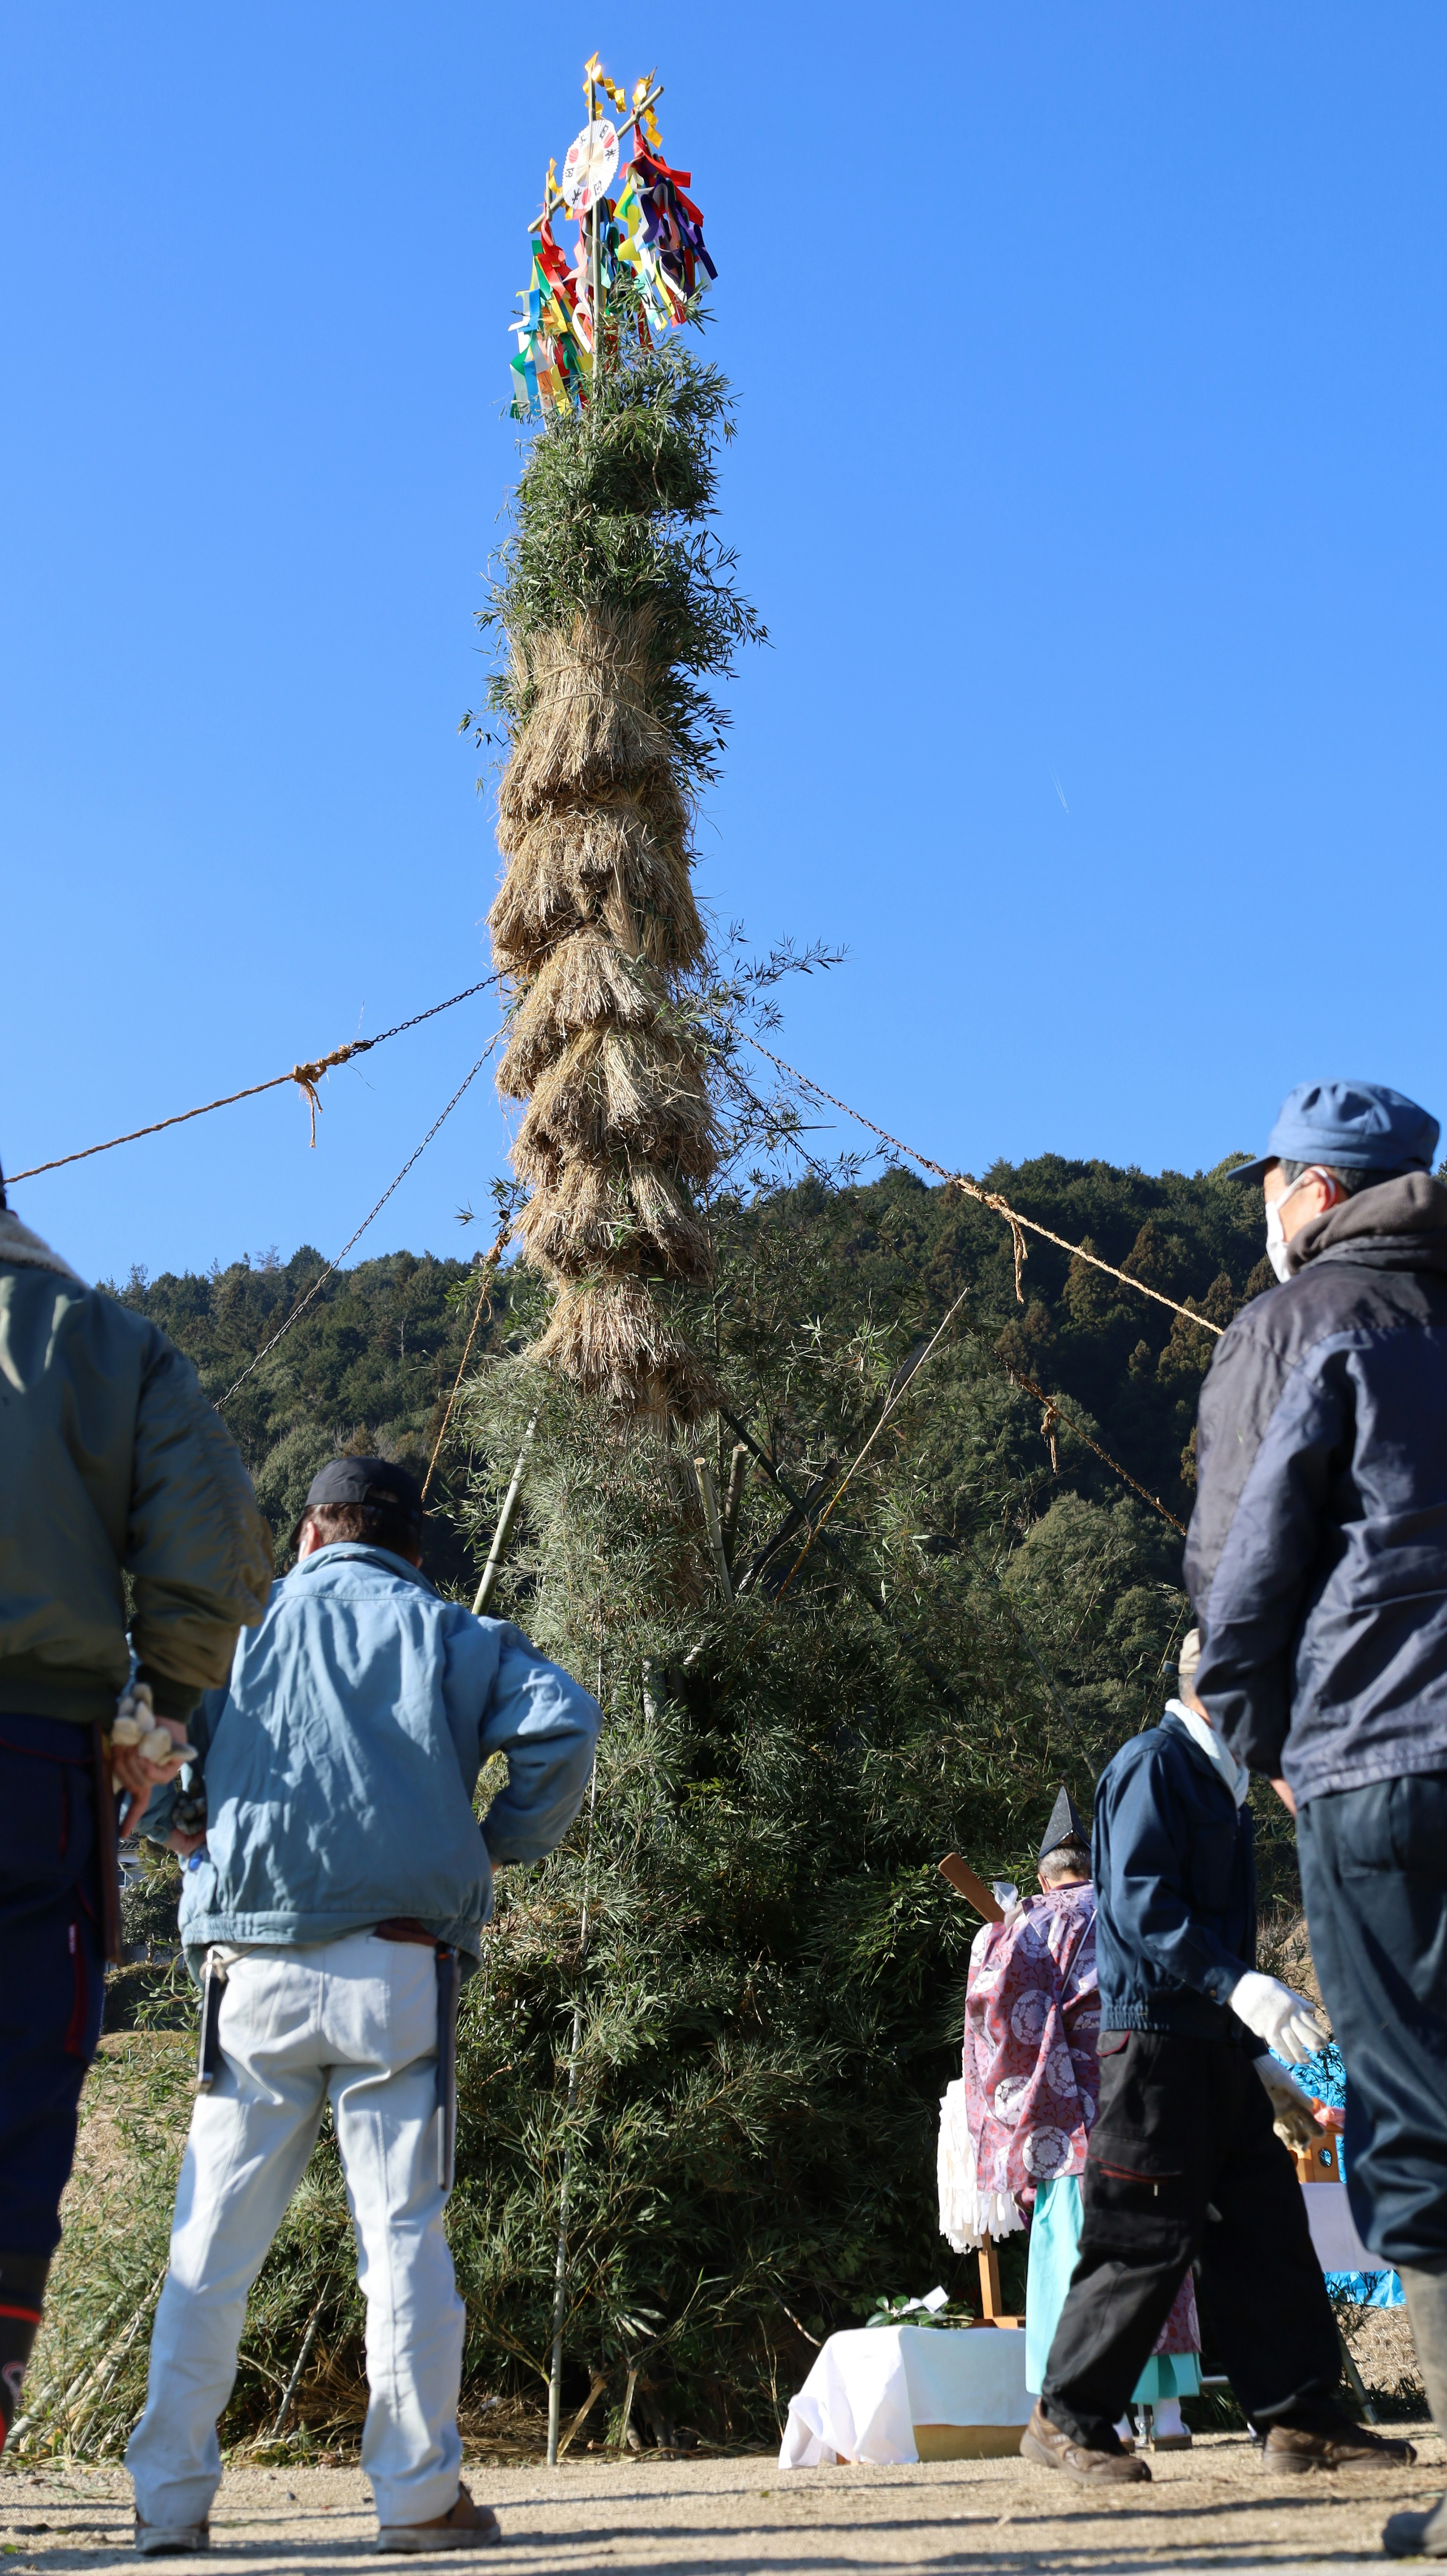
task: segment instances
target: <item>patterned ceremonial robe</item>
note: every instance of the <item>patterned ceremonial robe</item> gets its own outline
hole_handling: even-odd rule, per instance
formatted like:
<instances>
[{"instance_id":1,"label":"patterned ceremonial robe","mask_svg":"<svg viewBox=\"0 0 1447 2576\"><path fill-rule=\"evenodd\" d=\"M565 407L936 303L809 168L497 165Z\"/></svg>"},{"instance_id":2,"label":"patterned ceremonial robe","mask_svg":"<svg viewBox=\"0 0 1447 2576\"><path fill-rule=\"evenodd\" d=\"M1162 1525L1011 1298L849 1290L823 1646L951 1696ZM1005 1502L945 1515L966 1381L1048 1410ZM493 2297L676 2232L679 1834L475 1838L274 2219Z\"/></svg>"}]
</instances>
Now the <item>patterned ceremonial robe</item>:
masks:
<instances>
[{"instance_id":1,"label":"patterned ceremonial robe","mask_svg":"<svg viewBox=\"0 0 1447 2576\"><path fill-rule=\"evenodd\" d=\"M1009 2192L1028 2209L1042 2184L1082 2173L1098 2104L1100 2011L1095 1959L1095 1891L1090 1883L1053 1888L1012 1909L1005 1922L983 1927L971 1949L963 2049L967 2123L975 2150L978 2193ZM1153 2352L1184 2355L1200 2349L1192 2276L1188 2269Z\"/></svg>"},{"instance_id":2,"label":"patterned ceremonial robe","mask_svg":"<svg viewBox=\"0 0 1447 2576\"><path fill-rule=\"evenodd\" d=\"M984 1927L973 1944L967 1990L963 2051L967 2121L975 2149L979 2191L1010 2192L1030 2204L1040 2182L1082 2171L1097 2106L1099 2010L1095 1960L1095 1890L1084 1884L1054 1888L1013 1909L1004 1922Z\"/></svg>"}]
</instances>

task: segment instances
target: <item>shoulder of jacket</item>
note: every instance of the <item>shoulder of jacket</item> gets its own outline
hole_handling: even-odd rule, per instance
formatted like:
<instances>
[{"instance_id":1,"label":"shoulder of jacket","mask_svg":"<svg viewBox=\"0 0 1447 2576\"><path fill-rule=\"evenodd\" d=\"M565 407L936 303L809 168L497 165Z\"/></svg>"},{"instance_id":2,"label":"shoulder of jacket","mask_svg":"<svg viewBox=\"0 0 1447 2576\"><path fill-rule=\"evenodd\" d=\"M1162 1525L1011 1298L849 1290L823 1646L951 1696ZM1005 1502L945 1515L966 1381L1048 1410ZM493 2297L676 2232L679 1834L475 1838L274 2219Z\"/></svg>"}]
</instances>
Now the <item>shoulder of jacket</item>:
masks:
<instances>
[{"instance_id":1,"label":"shoulder of jacket","mask_svg":"<svg viewBox=\"0 0 1447 2576\"><path fill-rule=\"evenodd\" d=\"M1099 1787L1109 1797L1121 1791L1140 1774L1149 1773L1159 1777L1165 1772L1178 1770L1184 1758L1183 1746L1158 1724L1143 1731L1119 1748L1101 1776Z\"/></svg>"}]
</instances>

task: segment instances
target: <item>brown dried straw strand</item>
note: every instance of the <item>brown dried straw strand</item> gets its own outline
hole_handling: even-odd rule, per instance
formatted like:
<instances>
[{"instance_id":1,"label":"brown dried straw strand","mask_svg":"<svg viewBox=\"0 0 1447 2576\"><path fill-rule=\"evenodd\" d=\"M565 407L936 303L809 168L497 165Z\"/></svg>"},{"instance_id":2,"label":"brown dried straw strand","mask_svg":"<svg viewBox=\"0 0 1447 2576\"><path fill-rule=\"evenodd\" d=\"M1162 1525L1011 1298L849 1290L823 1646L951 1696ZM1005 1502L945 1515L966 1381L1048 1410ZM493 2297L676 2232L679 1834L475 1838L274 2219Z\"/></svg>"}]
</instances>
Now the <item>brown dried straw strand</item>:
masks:
<instances>
[{"instance_id":1,"label":"brown dried straw strand","mask_svg":"<svg viewBox=\"0 0 1447 2576\"><path fill-rule=\"evenodd\" d=\"M422 1487L422 1498L425 1502L485 1304L489 1301L491 1278L511 1237L512 1224L510 1219L505 1222L494 1245L483 1261L481 1285L466 1343Z\"/></svg>"},{"instance_id":2,"label":"brown dried straw strand","mask_svg":"<svg viewBox=\"0 0 1447 2576\"><path fill-rule=\"evenodd\" d=\"M989 1192L969 1176L951 1172L909 1146L774 1054L751 1036L747 1041L791 1078L896 1149L908 1159L933 1172L949 1186L968 1194L1000 1216L1011 1227L1017 1299L1024 1304L1021 1270L1027 1253L1021 1229L1028 1230L1175 1312L1202 1329L1219 1336L1224 1328L1089 1252L1016 1211L998 1194Z\"/></svg>"},{"instance_id":3,"label":"brown dried straw strand","mask_svg":"<svg viewBox=\"0 0 1447 2576\"><path fill-rule=\"evenodd\" d=\"M347 1255L394 1193L495 1049L498 1039L496 1034L413 1153L338 1255L322 1270L277 1331L248 1364L214 1408L220 1413L243 1384L298 1320L326 1280L337 1271Z\"/></svg>"},{"instance_id":4,"label":"brown dried straw strand","mask_svg":"<svg viewBox=\"0 0 1447 2576\"><path fill-rule=\"evenodd\" d=\"M310 1104L312 1147L316 1143L315 1120L320 1104L315 1085L325 1072L482 992L500 980L494 975L376 1036L354 1040L313 1061L295 1064L288 1072L120 1136L7 1176L11 1185L164 1130L290 1082L298 1084Z\"/></svg>"}]
</instances>

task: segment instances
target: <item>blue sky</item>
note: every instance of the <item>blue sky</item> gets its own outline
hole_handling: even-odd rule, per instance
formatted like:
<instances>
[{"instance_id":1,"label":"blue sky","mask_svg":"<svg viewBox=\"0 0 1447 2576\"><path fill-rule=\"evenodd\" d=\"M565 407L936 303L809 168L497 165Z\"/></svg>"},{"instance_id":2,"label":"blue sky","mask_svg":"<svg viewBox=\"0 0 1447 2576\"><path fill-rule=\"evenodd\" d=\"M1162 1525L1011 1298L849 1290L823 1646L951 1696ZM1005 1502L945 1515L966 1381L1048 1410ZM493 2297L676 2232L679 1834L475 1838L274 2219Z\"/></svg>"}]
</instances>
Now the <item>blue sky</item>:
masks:
<instances>
[{"instance_id":1,"label":"blue sky","mask_svg":"<svg viewBox=\"0 0 1447 2576\"><path fill-rule=\"evenodd\" d=\"M729 766L700 829L700 889L720 922L847 947L847 964L790 992L784 1053L940 1161L972 1168L1045 1150L1192 1169L1259 1140L1291 1082L1336 1071L1390 1080L1442 1111L1444 407L1444 13L1253 1L764 10L335 6L0 9L0 272L6 357L0 735L6 921L0 1154L11 1170L226 1091L416 1010L482 975L497 855L458 717L480 686L473 615L515 463L506 330L545 164L582 122L581 65L595 44L615 78L660 64L664 148L693 173L720 273L712 347L739 397L721 522L773 639L738 675ZM435 1117L496 1024L484 997L331 1079L315 1153L291 1090L17 1189L18 1210L94 1277L344 1241ZM358 1250L473 1248L453 1212L484 1205L507 1135L484 1073Z\"/></svg>"}]
</instances>

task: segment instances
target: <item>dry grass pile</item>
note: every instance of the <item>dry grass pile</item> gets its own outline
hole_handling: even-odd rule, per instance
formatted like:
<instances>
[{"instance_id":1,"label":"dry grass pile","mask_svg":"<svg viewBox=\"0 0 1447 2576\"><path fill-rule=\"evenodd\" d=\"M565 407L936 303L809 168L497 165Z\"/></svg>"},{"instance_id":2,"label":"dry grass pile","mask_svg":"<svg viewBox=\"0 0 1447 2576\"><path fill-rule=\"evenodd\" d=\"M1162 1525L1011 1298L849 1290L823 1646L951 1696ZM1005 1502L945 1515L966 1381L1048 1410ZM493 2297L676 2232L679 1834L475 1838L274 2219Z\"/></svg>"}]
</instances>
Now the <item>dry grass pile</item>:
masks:
<instances>
[{"instance_id":1,"label":"dry grass pile","mask_svg":"<svg viewBox=\"0 0 1447 2576\"><path fill-rule=\"evenodd\" d=\"M496 964L512 981L516 998L498 1084L504 1095L528 1103L512 1157L531 1194L518 1228L526 1251L560 1290L539 1355L625 1414L686 1423L710 1406L708 1371L654 1294L661 1282L700 1286L712 1280L711 1243L694 1195L716 1170L718 1143L702 1048L679 1004L680 980L701 963L706 943L690 880L687 797L669 729L655 711L656 631L653 614L592 608L515 646L513 680L521 715L499 797L499 845L509 867L489 918Z\"/></svg>"}]
</instances>

